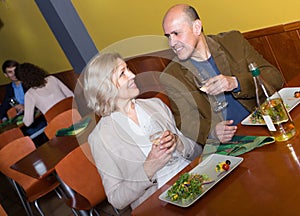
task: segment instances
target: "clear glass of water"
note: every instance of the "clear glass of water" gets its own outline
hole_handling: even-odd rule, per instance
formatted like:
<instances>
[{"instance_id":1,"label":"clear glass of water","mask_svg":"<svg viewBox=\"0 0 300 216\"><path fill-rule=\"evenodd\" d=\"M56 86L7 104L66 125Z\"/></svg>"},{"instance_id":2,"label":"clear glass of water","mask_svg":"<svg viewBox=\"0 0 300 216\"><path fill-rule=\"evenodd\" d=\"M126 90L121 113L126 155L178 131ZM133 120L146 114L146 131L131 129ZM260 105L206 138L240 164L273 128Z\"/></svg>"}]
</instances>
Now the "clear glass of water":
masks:
<instances>
[{"instance_id":1,"label":"clear glass of water","mask_svg":"<svg viewBox=\"0 0 300 216\"><path fill-rule=\"evenodd\" d=\"M227 107L228 106L228 102L226 101L225 96L221 95L208 95L213 99L212 103L212 107L213 111L217 113L221 111ZM206 70L202 70L201 73L201 75L199 74L193 77L196 87L200 89L198 90L205 92L206 94L206 88L205 84L209 78L210 79L212 77Z\"/></svg>"}]
</instances>

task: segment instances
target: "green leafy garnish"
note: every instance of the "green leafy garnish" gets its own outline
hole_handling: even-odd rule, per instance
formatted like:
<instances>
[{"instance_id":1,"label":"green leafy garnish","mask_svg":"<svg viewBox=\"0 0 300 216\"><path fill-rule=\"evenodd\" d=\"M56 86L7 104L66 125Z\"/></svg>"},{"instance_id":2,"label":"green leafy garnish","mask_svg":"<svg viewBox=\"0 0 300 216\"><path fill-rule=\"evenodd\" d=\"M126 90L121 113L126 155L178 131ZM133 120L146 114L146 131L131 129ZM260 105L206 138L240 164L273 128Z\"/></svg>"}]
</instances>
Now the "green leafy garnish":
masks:
<instances>
[{"instance_id":1,"label":"green leafy garnish","mask_svg":"<svg viewBox=\"0 0 300 216\"><path fill-rule=\"evenodd\" d=\"M250 119L251 123L261 123L261 124L265 123L260 110L258 109L257 109L251 114Z\"/></svg>"},{"instance_id":2,"label":"green leafy garnish","mask_svg":"<svg viewBox=\"0 0 300 216\"><path fill-rule=\"evenodd\" d=\"M200 194L203 192L203 188L204 182L209 181L209 177L206 175L193 174L187 173L183 173L179 178L168 191L167 194L167 198L171 199L173 201L177 201L182 203L186 203L193 200Z\"/></svg>"}]
</instances>

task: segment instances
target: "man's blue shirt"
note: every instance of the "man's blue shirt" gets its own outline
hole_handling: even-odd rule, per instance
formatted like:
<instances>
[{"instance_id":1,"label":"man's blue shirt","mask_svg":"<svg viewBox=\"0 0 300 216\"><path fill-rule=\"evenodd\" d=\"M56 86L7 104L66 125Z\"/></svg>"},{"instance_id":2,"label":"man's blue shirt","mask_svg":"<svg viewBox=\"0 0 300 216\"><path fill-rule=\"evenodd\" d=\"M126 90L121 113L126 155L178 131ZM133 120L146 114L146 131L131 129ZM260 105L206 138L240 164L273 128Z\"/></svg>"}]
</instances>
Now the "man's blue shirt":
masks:
<instances>
[{"instance_id":1,"label":"man's blue shirt","mask_svg":"<svg viewBox=\"0 0 300 216\"><path fill-rule=\"evenodd\" d=\"M224 92L225 98L228 102L228 106L222 111L223 117L226 120L234 120L234 125L238 124L240 122L251 113L237 101L230 92ZM203 69L207 71L212 77L221 74L216 65L214 60L212 56L206 61L199 62L192 59L190 60L193 64L198 70L201 77L201 72ZM233 90L236 92L240 90L240 87L238 82L238 88ZM224 96L220 95L222 96L217 96L222 98L224 98Z\"/></svg>"}]
</instances>

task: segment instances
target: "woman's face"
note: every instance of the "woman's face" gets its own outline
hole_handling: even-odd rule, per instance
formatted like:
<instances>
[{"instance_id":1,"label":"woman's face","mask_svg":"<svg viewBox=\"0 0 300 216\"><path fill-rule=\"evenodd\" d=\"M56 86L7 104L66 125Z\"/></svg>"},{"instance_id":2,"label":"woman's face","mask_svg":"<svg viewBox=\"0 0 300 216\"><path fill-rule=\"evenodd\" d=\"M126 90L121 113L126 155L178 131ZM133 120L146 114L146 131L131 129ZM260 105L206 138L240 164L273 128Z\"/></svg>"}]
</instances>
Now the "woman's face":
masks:
<instances>
[{"instance_id":1,"label":"woman's face","mask_svg":"<svg viewBox=\"0 0 300 216\"><path fill-rule=\"evenodd\" d=\"M126 100L134 98L139 95L139 90L136 85L134 80L135 76L128 68L126 63L123 60L119 59L117 68L115 72L113 81L116 86L118 89L118 94L117 98Z\"/></svg>"}]
</instances>

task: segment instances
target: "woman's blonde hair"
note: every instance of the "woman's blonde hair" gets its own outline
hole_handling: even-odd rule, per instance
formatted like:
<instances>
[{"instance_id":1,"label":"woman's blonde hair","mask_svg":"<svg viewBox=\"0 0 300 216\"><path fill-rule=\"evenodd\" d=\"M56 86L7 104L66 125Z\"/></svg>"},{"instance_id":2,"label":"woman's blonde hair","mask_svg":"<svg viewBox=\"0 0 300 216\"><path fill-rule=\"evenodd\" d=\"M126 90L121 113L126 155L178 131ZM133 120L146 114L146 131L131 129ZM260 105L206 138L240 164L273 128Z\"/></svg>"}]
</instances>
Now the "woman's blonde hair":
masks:
<instances>
[{"instance_id":1,"label":"woman's blonde hair","mask_svg":"<svg viewBox=\"0 0 300 216\"><path fill-rule=\"evenodd\" d=\"M87 106L93 110L97 114L103 116L109 115L116 110L116 99L118 92L117 88L113 82L113 76L118 66L119 61L123 60L120 54L116 53L100 53L93 57L87 65L83 71L84 81L84 95L87 102Z\"/></svg>"}]
</instances>

